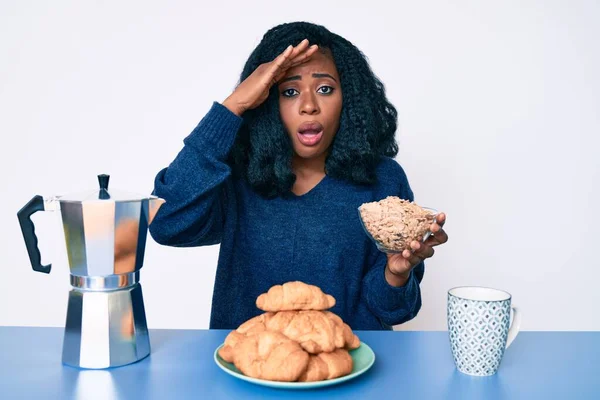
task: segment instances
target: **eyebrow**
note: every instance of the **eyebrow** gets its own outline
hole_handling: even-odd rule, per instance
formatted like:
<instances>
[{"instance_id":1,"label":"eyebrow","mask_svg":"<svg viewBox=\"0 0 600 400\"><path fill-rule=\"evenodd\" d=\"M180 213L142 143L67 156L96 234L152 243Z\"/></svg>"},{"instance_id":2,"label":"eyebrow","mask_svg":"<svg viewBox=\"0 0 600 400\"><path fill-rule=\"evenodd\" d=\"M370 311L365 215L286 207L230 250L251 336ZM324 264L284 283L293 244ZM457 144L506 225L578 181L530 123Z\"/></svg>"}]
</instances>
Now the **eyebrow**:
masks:
<instances>
[{"instance_id":1,"label":"eyebrow","mask_svg":"<svg viewBox=\"0 0 600 400\"><path fill-rule=\"evenodd\" d=\"M326 77L330 78L336 82L338 81L331 75L326 73L313 73L312 76L314 78L324 78ZM296 76L291 76L282 80L280 83L282 83L295 80L300 80L303 78L299 75L294 75Z\"/></svg>"}]
</instances>

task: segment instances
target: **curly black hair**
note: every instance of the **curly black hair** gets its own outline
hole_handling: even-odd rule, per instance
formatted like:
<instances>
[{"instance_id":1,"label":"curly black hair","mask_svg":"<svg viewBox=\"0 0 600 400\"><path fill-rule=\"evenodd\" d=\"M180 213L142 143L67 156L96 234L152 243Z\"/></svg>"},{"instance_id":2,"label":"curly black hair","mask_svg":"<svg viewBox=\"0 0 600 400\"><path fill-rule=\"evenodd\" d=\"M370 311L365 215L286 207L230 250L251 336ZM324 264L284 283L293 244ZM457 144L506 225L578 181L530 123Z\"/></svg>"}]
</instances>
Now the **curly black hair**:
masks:
<instances>
[{"instance_id":1,"label":"curly black hair","mask_svg":"<svg viewBox=\"0 0 600 400\"><path fill-rule=\"evenodd\" d=\"M260 64L272 61L291 44L296 45L306 38L310 44L317 44L321 48L329 49L339 73L343 95L340 124L326 159L325 169L328 176L362 185L373 184L376 180L375 170L381 156L395 157L398 152L398 146L395 140L395 133L397 126L397 110L387 99L384 86L372 71L364 54L351 42L320 25L307 22L291 22L276 26L267 31L246 62L240 77L240 82L246 79ZM243 113L243 122L231 152L230 159L234 175L244 178L255 191L268 198L289 194L296 179L292 169L293 146L280 117L278 91L275 84L271 89L267 100L258 107Z\"/></svg>"}]
</instances>

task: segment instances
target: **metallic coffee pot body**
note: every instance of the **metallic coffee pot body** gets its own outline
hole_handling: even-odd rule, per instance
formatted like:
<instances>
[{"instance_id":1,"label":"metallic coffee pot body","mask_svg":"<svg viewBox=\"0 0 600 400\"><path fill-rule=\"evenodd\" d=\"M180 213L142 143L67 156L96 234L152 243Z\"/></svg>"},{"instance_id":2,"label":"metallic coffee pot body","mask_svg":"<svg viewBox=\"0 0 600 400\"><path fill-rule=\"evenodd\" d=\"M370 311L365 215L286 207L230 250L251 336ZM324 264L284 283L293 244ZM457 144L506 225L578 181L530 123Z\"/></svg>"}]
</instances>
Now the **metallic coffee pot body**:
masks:
<instances>
[{"instance_id":1,"label":"metallic coffee pot body","mask_svg":"<svg viewBox=\"0 0 600 400\"><path fill-rule=\"evenodd\" d=\"M59 211L61 215L70 272L71 289L69 293L62 360L65 364L82 368L99 369L126 365L140 360L150 354L150 346L142 290L139 280L139 272L143 265L148 227L164 200L154 196L142 196L108 190L108 175L99 175L98 180L100 185L99 189L70 196L53 197L45 199L37 194L17 213L33 270L49 274L52 265L42 265L31 215L38 211Z\"/></svg>"}]
</instances>

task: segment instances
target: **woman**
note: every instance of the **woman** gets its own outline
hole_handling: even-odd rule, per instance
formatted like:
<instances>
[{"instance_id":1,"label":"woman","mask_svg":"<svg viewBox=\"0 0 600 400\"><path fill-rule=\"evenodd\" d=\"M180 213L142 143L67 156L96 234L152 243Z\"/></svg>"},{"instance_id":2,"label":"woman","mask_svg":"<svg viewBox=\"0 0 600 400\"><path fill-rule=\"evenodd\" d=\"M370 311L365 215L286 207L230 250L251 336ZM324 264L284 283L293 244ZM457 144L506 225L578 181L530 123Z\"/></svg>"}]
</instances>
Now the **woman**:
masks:
<instances>
[{"instance_id":1,"label":"woman","mask_svg":"<svg viewBox=\"0 0 600 400\"><path fill-rule=\"evenodd\" d=\"M299 22L278 25L267 32L246 63L238 87L221 103L216 102L184 142L184 147L170 165L156 175L154 193L166 200L149 228L152 236L159 244L183 247L221 244L214 289L210 323L210 329L232 329L262 312L255 306L255 298L274 285L296 280L315 285L336 298L336 305L332 310L354 329L386 329L414 318L421 306L420 284L424 273L424 260L434 255L433 247L446 242L447 236L442 227L446 216L442 213L432 227L434 235L424 243L412 242L413 251L389 256L378 250L361 229L357 208L364 203L395 195L413 201L413 195L403 169L392 157L398 152L395 137L397 111L386 99L383 85L372 73L362 53L348 41L319 25Z\"/></svg>"}]
</instances>

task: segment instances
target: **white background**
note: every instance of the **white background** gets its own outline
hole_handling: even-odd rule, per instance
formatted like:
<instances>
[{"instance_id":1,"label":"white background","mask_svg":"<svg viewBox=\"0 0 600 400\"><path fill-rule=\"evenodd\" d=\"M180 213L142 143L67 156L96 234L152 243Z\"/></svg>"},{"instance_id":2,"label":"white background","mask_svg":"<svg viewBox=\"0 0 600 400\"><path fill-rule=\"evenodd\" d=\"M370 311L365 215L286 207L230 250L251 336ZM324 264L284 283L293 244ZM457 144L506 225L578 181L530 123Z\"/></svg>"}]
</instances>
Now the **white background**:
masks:
<instances>
[{"instance_id":1,"label":"white background","mask_svg":"<svg viewBox=\"0 0 600 400\"><path fill-rule=\"evenodd\" d=\"M450 240L429 262L422 286L424 307L416 319L398 329L445 330L446 290L457 285L483 285L508 290L523 313L522 330L598 330L600 326L599 262L595 251L599 243L598 212L599 199L600 72L600 6L594 1L427 2L385 1L330 2L326 1L270 2L229 1L203 2L195 1L57 2L3 1L0 6L0 170L2 174L0 205L0 244L2 251L0 286L0 325L64 326L69 280L59 215L39 212L34 216L44 262L53 262L52 274L33 273L15 214L35 194L47 196L97 188L97 173L111 174L111 188L150 193L155 174L174 158L186 137L215 100L220 102L232 91L246 58L268 28L285 21L306 20L323 24L355 43L367 56L399 112L399 161L407 172L418 203L447 211ZM207 328L218 246L188 249L164 248L149 240L141 276L149 328Z\"/></svg>"}]
</instances>

